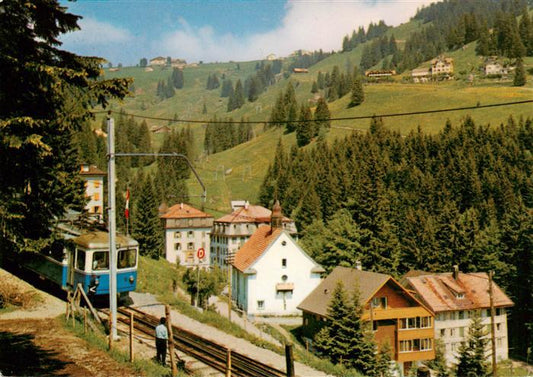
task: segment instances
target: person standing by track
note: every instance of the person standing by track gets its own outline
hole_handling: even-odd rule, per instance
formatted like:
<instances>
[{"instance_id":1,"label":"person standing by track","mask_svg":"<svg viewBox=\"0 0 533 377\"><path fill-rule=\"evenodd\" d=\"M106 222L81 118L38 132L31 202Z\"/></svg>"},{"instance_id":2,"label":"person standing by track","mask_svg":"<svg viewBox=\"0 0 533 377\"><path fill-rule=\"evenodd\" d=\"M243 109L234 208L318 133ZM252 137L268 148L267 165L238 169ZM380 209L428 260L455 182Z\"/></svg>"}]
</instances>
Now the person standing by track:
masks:
<instances>
[{"instance_id":1,"label":"person standing by track","mask_svg":"<svg viewBox=\"0 0 533 377\"><path fill-rule=\"evenodd\" d=\"M165 365L168 336L168 331L166 325L166 321L165 317L161 317L160 320L159 325L157 325L155 329L156 345L157 354L156 355L157 361L163 365Z\"/></svg>"}]
</instances>

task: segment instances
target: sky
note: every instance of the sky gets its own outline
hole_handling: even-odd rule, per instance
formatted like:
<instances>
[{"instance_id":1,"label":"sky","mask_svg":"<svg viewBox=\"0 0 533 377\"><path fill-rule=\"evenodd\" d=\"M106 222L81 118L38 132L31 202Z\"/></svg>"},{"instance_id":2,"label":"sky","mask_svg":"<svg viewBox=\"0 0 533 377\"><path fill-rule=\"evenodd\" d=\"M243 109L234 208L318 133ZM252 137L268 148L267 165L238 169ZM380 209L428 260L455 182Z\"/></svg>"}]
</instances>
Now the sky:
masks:
<instances>
[{"instance_id":1,"label":"sky","mask_svg":"<svg viewBox=\"0 0 533 377\"><path fill-rule=\"evenodd\" d=\"M189 63L202 61L207 62L246 61L262 59L272 53L282 58L299 49L332 51L341 49L343 37L362 26L366 28L370 22L384 21L389 25L396 26L409 20L419 8L437 0L205 0L79 0L75 2L60 0L61 5L68 7L68 12L84 17L78 22L81 30L63 35L61 39L64 49L82 55L103 57L115 65L121 63L125 66L137 65L142 57L149 59L159 56L185 59Z\"/></svg>"}]
</instances>

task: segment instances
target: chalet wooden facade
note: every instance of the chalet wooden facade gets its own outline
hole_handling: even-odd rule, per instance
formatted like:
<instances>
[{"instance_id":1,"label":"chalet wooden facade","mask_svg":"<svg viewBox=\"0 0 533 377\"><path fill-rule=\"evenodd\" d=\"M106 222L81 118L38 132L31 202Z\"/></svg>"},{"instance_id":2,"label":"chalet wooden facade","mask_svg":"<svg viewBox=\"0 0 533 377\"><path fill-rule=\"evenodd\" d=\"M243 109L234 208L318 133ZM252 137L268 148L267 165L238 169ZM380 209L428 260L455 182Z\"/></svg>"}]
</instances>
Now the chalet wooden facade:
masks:
<instances>
[{"instance_id":1,"label":"chalet wooden facade","mask_svg":"<svg viewBox=\"0 0 533 377\"><path fill-rule=\"evenodd\" d=\"M312 338L328 319L327 310L337 282L341 281L348 292L352 292L357 287L360 292L360 303L364 309L362 320L370 321L374 332L374 336L378 346L387 342L391 347L391 356L405 373L419 362L434 359L435 355L434 342L434 315L432 311L410 293L389 275L341 267L337 267L331 273L298 307L303 313L303 323L306 336Z\"/></svg>"}]
</instances>

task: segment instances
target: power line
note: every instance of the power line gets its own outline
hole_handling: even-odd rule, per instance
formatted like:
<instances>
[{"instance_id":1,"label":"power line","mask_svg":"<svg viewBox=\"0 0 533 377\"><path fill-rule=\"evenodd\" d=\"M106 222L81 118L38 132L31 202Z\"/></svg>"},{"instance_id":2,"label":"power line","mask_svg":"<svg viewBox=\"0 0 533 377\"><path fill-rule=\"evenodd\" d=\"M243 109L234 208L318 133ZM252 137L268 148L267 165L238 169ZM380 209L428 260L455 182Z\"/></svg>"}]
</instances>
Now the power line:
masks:
<instances>
[{"instance_id":1,"label":"power line","mask_svg":"<svg viewBox=\"0 0 533 377\"><path fill-rule=\"evenodd\" d=\"M481 105L479 103L475 105L451 108L424 110L408 112L379 114L332 118L322 119L319 121L334 121L357 120L383 118L397 117L428 114L450 112L469 110L474 110L487 108L508 106L533 103L533 100L522 100L524 101L519 101ZM314 119L306 120L282 121L271 121L267 120L259 121L226 121L218 120L216 121L210 120L175 119L171 118L155 117L135 114L120 112L113 110L104 110L100 111L94 111L93 114L110 113L120 114L124 116L150 120L177 122L185 123L220 124L230 123L241 124L284 124L291 123L312 122L316 121Z\"/></svg>"}]
</instances>

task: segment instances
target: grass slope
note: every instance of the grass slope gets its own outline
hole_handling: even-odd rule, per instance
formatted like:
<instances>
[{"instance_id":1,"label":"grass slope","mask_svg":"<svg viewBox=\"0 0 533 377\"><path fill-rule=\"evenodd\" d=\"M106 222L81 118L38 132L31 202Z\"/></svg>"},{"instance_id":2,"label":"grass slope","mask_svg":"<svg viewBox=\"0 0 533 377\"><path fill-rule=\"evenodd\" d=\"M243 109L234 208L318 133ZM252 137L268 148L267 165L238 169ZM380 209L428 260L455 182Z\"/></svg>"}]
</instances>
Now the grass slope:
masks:
<instances>
[{"instance_id":1,"label":"grass slope","mask_svg":"<svg viewBox=\"0 0 533 377\"><path fill-rule=\"evenodd\" d=\"M152 72L146 72L144 68L136 67L123 68L115 72L105 71L105 78L130 76L134 78L134 95L123 102L113 104L113 110L123 109L129 113L153 117L204 120L216 117L231 117L236 120L246 117L253 121L268 120L275 100L279 92L292 82L299 102L306 102L313 98L311 87L319 72L331 72L336 64L344 72L347 66L359 63L363 46L359 46L353 51L335 54L312 66L307 74L292 74L288 79L282 78L264 92L255 103L246 102L243 107L230 113L226 112L227 98L220 98L220 88L208 92L205 88L208 76L215 72L221 80L223 74L235 84L238 78L244 83L245 78L255 73L256 61L204 64L184 69L185 86L170 99L160 100L155 97L158 80L167 80L173 70L156 67ZM480 70L483 66L483 58L475 56L475 42L446 55L454 59L456 80L436 83L415 84L404 81L409 72L395 78L393 83L365 84L365 102L357 107L348 109L349 95L328 104L333 117L367 116L499 103L533 99L533 79L529 76L527 85L523 87L512 87L512 76L504 80L489 80L484 78ZM295 143L295 135L284 135L281 130L270 130L264 132L262 123L254 126L257 136L254 140L227 151L210 156L203 155L204 124L190 124L195 138L195 163L207 189L208 197L207 208L216 215L228 211L230 199L246 199L255 203L261 183L274 154L280 136L287 148ZM397 117L384 119L386 126L403 134L413 131L420 127L424 132L437 133L449 119L455 126L469 113L478 124L500 125L511 115L516 118L533 116L530 104L489 108L475 110ZM328 136L330 140L347 135L355 130L366 130L369 125L369 119L335 121ZM409 33L422 27L418 21L412 21L388 31L402 45ZM193 177L188 183L192 195L198 195L202 191ZM147 120L149 126L170 124L167 120ZM153 144L156 149L162 141L162 135L154 135ZM526 69L533 67L533 58L526 58L525 63ZM186 122L173 122L171 127L186 127ZM200 206L200 199L192 197L192 204ZM475 75L474 83L469 83L467 77L471 74ZM205 102L208 114L201 113ZM429 62L424 62L420 67L429 67Z\"/></svg>"}]
</instances>

